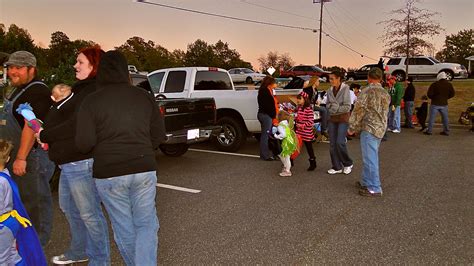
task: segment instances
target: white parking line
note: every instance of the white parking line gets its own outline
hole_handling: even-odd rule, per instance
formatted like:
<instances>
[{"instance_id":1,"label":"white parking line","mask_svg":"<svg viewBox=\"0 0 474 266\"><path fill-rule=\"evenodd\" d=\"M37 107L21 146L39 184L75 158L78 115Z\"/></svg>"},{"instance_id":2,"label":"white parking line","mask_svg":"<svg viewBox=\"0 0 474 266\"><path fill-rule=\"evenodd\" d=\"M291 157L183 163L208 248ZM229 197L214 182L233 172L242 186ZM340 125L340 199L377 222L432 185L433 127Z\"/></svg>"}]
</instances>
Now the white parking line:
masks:
<instances>
[{"instance_id":1,"label":"white parking line","mask_svg":"<svg viewBox=\"0 0 474 266\"><path fill-rule=\"evenodd\" d=\"M166 188L174 190L186 192L196 194L201 192L201 190L191 189L177 186L169 185L165 184L157 183L156 187Z\"/></svg>"},{"instance_id":2,"label":"white parking line","mask_svg":"<svg viewBox=\"0 0 474 266\"><path fill-rule=\"evenodd\" d=\"M257 155L245 154L234 153L226 152L214 151L210 150L194 149L188 149L191 151L199 152L210 153L226 155L236 156L245 157L255 158L259 158L261 157Z\"/></svg>"}]
</instances>

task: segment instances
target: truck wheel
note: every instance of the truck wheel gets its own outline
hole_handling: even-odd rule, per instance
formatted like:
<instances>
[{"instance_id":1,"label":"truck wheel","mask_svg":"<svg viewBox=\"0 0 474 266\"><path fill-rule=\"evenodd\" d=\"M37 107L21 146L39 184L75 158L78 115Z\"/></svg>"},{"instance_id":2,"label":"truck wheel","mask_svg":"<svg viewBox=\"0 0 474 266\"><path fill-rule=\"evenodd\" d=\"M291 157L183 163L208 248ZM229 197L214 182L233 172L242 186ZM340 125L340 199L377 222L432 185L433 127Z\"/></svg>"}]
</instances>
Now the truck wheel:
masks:
<instances>
[{"instance_id":1,"label":"truck wheel","mask_svg":"<svg viewBox=\"0 0 474 266\"><path fill-rule=\"evenodd\" d=\"M222 130L215 139L215 143L217 147L220 151L231 152L235 152L245 143L246 139L245 130L239 122L235 118L231 117L221 117L217 122L218 125L222 126Z\"/></svg>"},{"instance_id":2,"label":"truck wheel","mask_svg":"<svg viewBox=\"0 0 474 266\"><path fill-rule=\"evenodd\" d=\"M178 157L186 153L189 147L189 145L184 143L179 143L177 144L164 144L159 146L160 150L166 155L172 157Z\"/></svg>"},{"instance_id":3,"label":"truck wheel","mask_svg":"<svg viewBox=\"0 0 474 266\"><path fill-rule=\"evenodd\" d=\"M253 83L253 79L251 77L247 77L246 79L246 83L248 84L252 84Z\"/></svg>"}]
</instances>

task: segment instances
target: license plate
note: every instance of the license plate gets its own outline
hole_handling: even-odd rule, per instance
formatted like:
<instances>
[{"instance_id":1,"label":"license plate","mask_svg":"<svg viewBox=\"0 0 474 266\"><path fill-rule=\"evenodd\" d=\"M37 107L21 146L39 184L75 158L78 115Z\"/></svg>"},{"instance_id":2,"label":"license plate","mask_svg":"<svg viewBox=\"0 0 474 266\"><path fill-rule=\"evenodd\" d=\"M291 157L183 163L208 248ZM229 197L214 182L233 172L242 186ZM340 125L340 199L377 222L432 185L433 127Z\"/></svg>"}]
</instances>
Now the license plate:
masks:
<instances>
[{"instance_id":1,"label":"license plate","mask_svg":"<svg viewBox=\"0 0 474 266\"><path fill-rule=\"evenodd\" d=\"M199 138L200 136L200 130L198 129L192 129L187 131L187 138L188 140L195 139Z\"/></svg>"}]
</instances>

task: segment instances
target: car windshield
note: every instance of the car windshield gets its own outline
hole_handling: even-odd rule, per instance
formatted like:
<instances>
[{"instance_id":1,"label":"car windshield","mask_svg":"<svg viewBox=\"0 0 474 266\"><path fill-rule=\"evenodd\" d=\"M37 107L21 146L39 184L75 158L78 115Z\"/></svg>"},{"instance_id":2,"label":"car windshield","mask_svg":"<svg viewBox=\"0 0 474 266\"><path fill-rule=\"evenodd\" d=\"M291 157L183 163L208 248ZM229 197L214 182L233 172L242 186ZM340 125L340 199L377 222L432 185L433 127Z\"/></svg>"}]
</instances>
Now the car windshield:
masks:
<instances>
[{"instance_id":1,"label":"car windshield","mask_svg":"<svg viewBox=\"0 0 474 266\"><path fill-rule=\"evenodd\" d=\"M325 71L320 68L316 66L313 66L313 70L317 71L318 72L323 72Z\"/></svg>"},{"instance_id":2,"label":"car windshield","mask_svg":"<svg viewBox=\"0 0 474 266\"><path fill-rule=\"evenodd\" d=\"M243 72L246 73L253 73L255 72L249 69L244 69Z\"/></svg>"},{"instance_id":3,"label":"car windshield","mask_svg":"<svg viewBox=\"0 0 474 266\"><path fill-rule=\"evenodd\" d=\"M429 57L433 62L438 64L441 62L432 57Z\"/></svg>"}]
</instances>

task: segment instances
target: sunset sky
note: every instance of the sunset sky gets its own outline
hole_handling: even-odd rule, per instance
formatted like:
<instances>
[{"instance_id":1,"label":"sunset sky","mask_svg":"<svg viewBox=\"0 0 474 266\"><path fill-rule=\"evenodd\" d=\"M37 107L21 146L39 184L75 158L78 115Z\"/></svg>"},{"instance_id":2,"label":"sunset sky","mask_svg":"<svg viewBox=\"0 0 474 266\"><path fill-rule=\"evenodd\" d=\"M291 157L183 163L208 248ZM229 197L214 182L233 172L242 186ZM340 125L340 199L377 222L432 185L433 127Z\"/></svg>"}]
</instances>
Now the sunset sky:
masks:
<instances>
[{"instance_id":1,"label":"sunset sky","mask_svg":"<svg viewBox=\"0 0 474 266\"><path fill-rule=\"evenodd\" d=\"M63 31L73 40L77 39L92 40L98 43L107 50L124 43L129 37L139 36L163 46L169 50L178 49L186 50L187 45L199 38L211 43L222 40L241 53L243 59L252 63L254 67L258 68L257 58L271 51L289 54L297 64L316 64L318 60L318 35L311 32L235 21L195 14L138 3L132 0L0 0L0 22L8 26L13 23L28 30L37 44L48 46L52 31ZM376 59L383 54L383 44L378 38L383 33L383 26L376 23L387 18L389 11L402 6L405 1L399 0L334 0L324 6L323 29L335 38L363 54ZM148 1L224 15L267 22L312 28L319 28L319 5L309 0L150 0ZM474 28L474 0L422 0L417 6L442 13L437 19L446 31L432 40L437 50L441 49L446 35L456 33L460 30ZM327 37L323 37L323 49L322 64L328 66L358 67L373 61L348 50Z\"/></svg>"}]
</instances>

